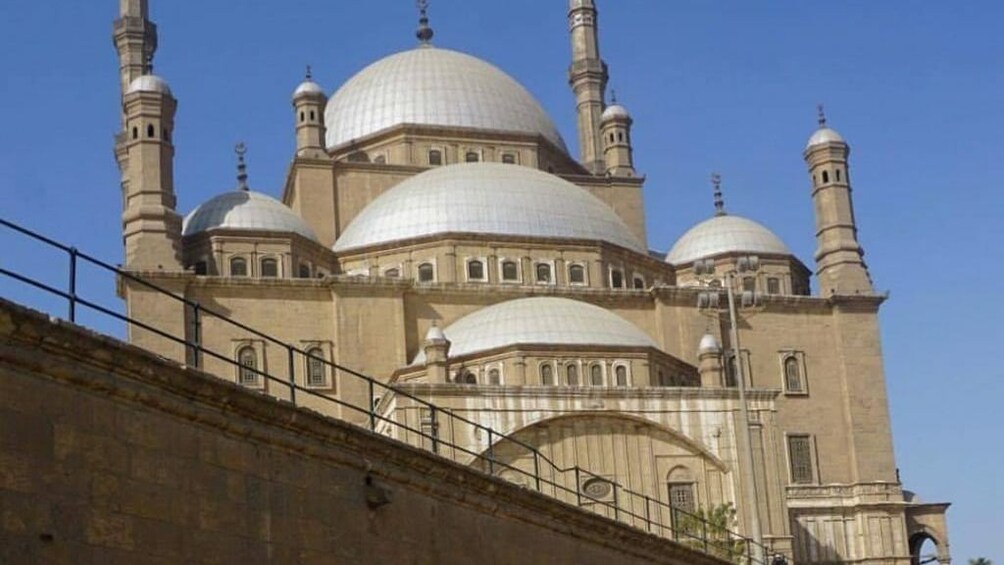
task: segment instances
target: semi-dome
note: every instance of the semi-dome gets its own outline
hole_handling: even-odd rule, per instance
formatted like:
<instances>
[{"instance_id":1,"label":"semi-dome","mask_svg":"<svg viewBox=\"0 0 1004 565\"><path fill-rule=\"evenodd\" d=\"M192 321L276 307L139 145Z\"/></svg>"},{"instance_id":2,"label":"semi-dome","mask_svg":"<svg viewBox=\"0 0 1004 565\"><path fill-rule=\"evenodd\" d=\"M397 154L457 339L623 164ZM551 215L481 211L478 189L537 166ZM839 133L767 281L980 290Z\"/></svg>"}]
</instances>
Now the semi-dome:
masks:
<instances>
[{"instance_id":1,"label":"semi-dome","mask_svg":"<svg viewBox=\"0 0 1004 565\"><path fill-rule=\"evenodd\" d=\"M132 81L129 86L126 93L131 94L137 92L153 92L167 95L171 95L171 91L167 82L162 78L156 75L148 74L139 76Z\"/></svg>"},{"instance_id":2,"label":"semi-dome","mask_svg":"<svg viewBox=\"0 0 1004 565\"><path fill-rule=\"evenodd\" d=\"M762 225L752 220L734 215L718 215L696 225L680 237L666 256L666 261L674 265L684 265L700 259L727 253L751 253L791 255L791 251L778 236Z\"/></svg>"},{"instance_id":3,"label":"semi-dome","mask_svg":"<svg viewBox=\"0 0 1004 565\"><path fill-rule=\"evenodd\" d=\"M339 252L443 233L465 233L546 238L562 238L604 241L642 253L647 251L610 207L583 189L557 176L535 169L518 165L481 162L458 164L434 168L403 181L374 200L350 223L334 245L334 251Z\"/></svg>"},{"instance_id":4,"label":"semi-dome","mask_svg":"<svg viewBox=\"0 0 1004 565\"><path fill-rule=\"evenodd\" d=\"M183 224L183 235L188 236L216 229L246 230L295 233L314 241L318 241L316 236L303 220L288 207L279 201L267 195L253 191L237 190L218 195L199 206L185 217Z\"/></svg>"},{"instance_id":5,"label":"semi-dome","mask_svg":"<svg viewBox=\"0 0 1004 565\"><path fill-rule=\"evenodd\" d=\"M496 67L480 59L458 52L426 45L386 57L370 65L351 78L330 98L325 113L328 147L334 147L400 124L415 124L499 130L541 135L566 152L566 147L554 124L533 96L514 79Z\"/></svg>"},{"instance_id":6,"label":"semi-dome","mask_svg":"<svg viewBox=\"0 0 1004 565\"><path fill-rule=\"evenodd\" d=\"M809 139L806 147L810 148L814 146L832 142L845 143L844 138L836 131L827 127L821 127L815 131Z\"/></svg>"},{"instance_id":7,"label":"semi-dome","mask_svg":"<svg viewBox=\"0 0 1004 565\"><path fill-rule=\"evenodd\" d=\"M572 299L553 297L534 297L506 301L478 310L458 320L442 330L451 342L450 358L512 345L552 345L575 346L585 345L631 347L657 347L654 341L642 330L627 320L601 307ZM424 352L419 352L412 365L424 364Z\"/></svg>"}]
</instances>

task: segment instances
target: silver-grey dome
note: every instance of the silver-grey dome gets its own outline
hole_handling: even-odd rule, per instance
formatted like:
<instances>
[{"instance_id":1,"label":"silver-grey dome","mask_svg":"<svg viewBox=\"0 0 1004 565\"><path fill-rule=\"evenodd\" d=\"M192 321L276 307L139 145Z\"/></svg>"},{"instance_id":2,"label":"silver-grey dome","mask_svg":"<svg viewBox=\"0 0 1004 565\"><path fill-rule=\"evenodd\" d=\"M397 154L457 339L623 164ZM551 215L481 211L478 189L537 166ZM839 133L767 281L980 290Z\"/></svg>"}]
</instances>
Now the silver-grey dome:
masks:
<instances>
[{"instance_id":1,"label":"silver-grey dome","mask_svg":"<svg viewBox=\"0 0 1004 565\"><path fill-rule=\"evenodd\" d=\"M292 95L294 99L303 95L314 94L324 94L322 87L317 83L312 80L308 79L299 85Z\"/></svg>"},{"instance_id":2,"label":"silver-grey dome","mask_svg":"<svg viewBox=\"0 0 1004 565\"><path fill-rule=\"evenodd\" d=\"M601 121L607 121L615 118L630 119L630 115L628 111L624 106L617 104L610 104L603 112L601 116Z\"/></svg>"},{"instance_id":3,"label":"silver-grey dome","mask_svg":"<svg viewBox=\"0 0 1004 565\"><path fill-rule=\"evenodd\" d=\"M845 143L844 138L839 133L832 129L827 127L821 127L814 132L808 141L806 147L809 148L816 145L833 142Z\"/></svg>"},{"instance_id":4,"label":"silver-grey dome","mask_svg":"<svg viewBox=\"0 0 1004 565\"><path fill-rule=\"evenodd\" d=\"M706 353L719 352L721 349L716 338L711 333L706 333L701 338L698 349L699 353Z\"/></svg>"},{"instance_id":5,"label":"silver-grey dome","mask_svg":"<svg viewBox=\"0 0 1004 565\"><path fill-rule=\"evenodd\" d=\"M585 190L557 176L535 169L518 165L481 162L450 165L432 169L405 180L375 199L350 223L334 245L334 251L339 252L441 233L465 233L522 236L533 238L564 238L603 241L643 253L645 249L611 208Z\"/></svg>"},{"instance_id":6,"label":"silver-grey dome","mask_svg":"<svg viewBox=\"0 0 1004 565\"><path fill-rule=\"evenodd\" d=\"M215 229L247 230L295 233L314 241L318 241L316 236L303 220L288 207L276 199L259 192L236 190L218 195L199 206L185 217L183 224L183 235L187 236Z\"/></svg>"},{"instance_id":7,"label":"silver-grey dome","mask_svg":"<svg viewBox=\"0 0 1004 565\"><path fill-rule=\"evenodd\" d=\"M400 124L436 125L521 132L541 135L566 152L567 148L553 123L533 96L515 80L496 67L475 57L451 50L424 46L386 57L370 65L348 80L329 100L325 113L327 147L335 147Z\"/></svg>"},{"instance_id":8,"label":"silver-grey dome","mask_svg":"<svg viewBox=\"0 0 1004 565\"><path fill-rule=\"evenodd\" d=\"M148 75L140 75L132 81L129 86L126 93L129 94L137 92L153 92L168 95L172 94L168 83L162 78L156 75Z\"/></svg>"},{"instance_id":9,"label":"silver-grey dome","mask_svg":"<svg viewBox=\"0 0 1004 565\"><path fill-rule=\"evenodd\" d=\"M720 215L699 223L680 237L666 256L666 261L674 265L684 265L700 259L727 253L757 253L791 255L790 249L772 232L761 224L743 217L731 215Z\"/></svg>"},{"instance_id":10,"label":"silver-grey dome","mask_svg":"<svg viewBox=\"0 0 1004 565\"><path fill-rule=\"evenodd\" d=\"M642 330L627 320L601 307L572 299L553 297L533 297L506 301L478 310L458 320L444 329L443 333L451 343L449 354L450 358L517 344L548 345L586 345L632 347L657 347L654 341ZM424 364L424 352L419 352L412 365Z\"/></svg>"}]
</instances>

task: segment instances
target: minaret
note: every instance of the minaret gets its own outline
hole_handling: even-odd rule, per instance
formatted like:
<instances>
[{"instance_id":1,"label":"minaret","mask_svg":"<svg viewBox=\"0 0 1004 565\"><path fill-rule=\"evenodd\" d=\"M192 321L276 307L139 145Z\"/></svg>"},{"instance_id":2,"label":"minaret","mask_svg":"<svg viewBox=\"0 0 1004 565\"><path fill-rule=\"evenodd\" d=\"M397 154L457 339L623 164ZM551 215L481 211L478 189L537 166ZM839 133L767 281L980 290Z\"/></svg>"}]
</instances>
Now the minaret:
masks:
<instances>
[{"instance_id":1,"label":"minaret","mask_svg":"<svg viewBox=\"0 0 1004 565\"><path fill-rule=\"evenodd\" d=\"M809 140L803 155L810 173L816 222L817 249L815 253L816 269L821 293L825 296L835 294L842 295L869 294L874 292L870 277L863 259L864 252L858 242L849 175L849 146L837 132L827 127L823 107L819 106L818 128Z\"/></svg>"},{"instance_id":2,"label":"minaret","mask_svg":"<svg viewBox=\"0 0 1004 565\"><path fill-rule=\"evenodd\" d=\"M326 104L327 98L321 86L314 82L310 68L308 65L305 79L297 88L293 95L294 118L296 122L296 151L298 156L322 156L326 137L323 112Z\"/></svg>"},{"instance_id":3,"label":"minaret","mask_svg":"<svg viewBox=\"0 0 1004 565\"><path fill-rule=\"evenodd\" d=\"M569 70L569 81L575 95L577 105L580 160L585 167L595 174L604 174L603 147L600 138L601 118L605 107L604 96L608 80L607 66L600 57L598 37L597 9L593 0L570 0L569 22L572 50L572 63Z\"/></svg>"},{"instance_id":4,"label":"minaret","mask_svg":"<svg viewBox=\"0 0 1004 565\"><path fill-rule=\"evenodd\" d=\"M182 267L181 254L181 219L175 211L176 202L173 183L173 164L174 150L172 140L177 103L166 81L152 74L151 58L156 47L156 29L147 19L147 0L120 0L121 16L115 23L115 43L120 55L123 88L122 93L123 129L116 137L115 155L120 169L123 200L123 235L125 247L125 267L132 269L180 271ZM137 66L138 57L147 57L145 64Z\"/></svg>"},{"instance_id":5,"label":"minaret","mask_svg":"<svg viewBox=\"0 0 1004 565\"><path fill-rule=\"evenodd\" d=\"M612 94L611 105L606 108L601 115L601 124L600 135L604 149L604 158L605 172L608 176L621 177L635 177L635 171L633 164L631 137L631 128L633 121L627 110L616 102L616 96Z\"/></svg>"}]
</instances>

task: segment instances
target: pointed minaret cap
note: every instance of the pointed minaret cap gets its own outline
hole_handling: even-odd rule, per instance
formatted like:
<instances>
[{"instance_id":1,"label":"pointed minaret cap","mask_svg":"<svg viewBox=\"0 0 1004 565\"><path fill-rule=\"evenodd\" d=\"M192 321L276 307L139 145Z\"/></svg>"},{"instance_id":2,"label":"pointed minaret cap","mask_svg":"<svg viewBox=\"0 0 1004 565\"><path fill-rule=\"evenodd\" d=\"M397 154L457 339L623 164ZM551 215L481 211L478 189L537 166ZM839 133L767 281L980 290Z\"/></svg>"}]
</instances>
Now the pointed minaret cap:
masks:
<instances>
[{"instance_id":1,"label":"pointed minaret cap","mask_svg":"<svg viewBox=\"0 0 1004 565\"><path fill-rule=\"evenodd\" d=\"M846 143L843 137L836 131L828 127L823 105L819 104L817 107L817 114L818 128L811 136L807 143L806 149L819 145L830 143Z\"/></svg>"},{"instance_id":2,"label":"pointed minaret cap","mask_svg":"<svg viewBox=\"0 0 1004 565\"><path fill-rule=\"evenodd\" d=\"M237 168L238 172L237 176L238 184L238 190L247 192L249 191L247 169L245 158L247 151L246 144L243 142L239 142L235 147L235 152L238 157L238 164Z\"/></svg>"},{"instance_id":3,"label":"pointed minaret cap","mask_svg":"<svg viewBox=\"0 0 1004 565\"><path fill-rule=\"evenodd\" d=\"M423 45L428 45L431 41L434 35L434 31L430 26L427 12L429 3L429 0L417 0L417 6L419 10L419 25L416 36Z\"/></svg>"}]
</instances>

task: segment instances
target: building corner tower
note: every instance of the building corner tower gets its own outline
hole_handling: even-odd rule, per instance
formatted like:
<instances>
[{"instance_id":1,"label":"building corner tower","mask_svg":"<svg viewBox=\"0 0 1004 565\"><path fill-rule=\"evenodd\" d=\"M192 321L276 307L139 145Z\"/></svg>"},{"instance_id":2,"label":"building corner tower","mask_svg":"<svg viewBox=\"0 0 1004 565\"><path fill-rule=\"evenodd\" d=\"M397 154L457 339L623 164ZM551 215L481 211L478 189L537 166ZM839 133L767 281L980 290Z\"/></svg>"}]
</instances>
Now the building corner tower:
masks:
<instances>
[{"instance_id":1,"label":"building corner tower","mask_svg":"<svg viewBox=\"0 0 1004 565\"><path fill-rule=\"evenodd\" d=\"M820 287L822 296L874 294L872 282L863 259L864 252L858 242L849 175L849 159L850 147L839 133L827 126L821 105L819 111L819 126L809 140L803 156L808 166L811 182L816 224L817 249L815 253L816 271Z\"/></svg>"},{"instance_id":2,"label":"building corner tower","mask_svg":"<svg viewBox=\"0 0 1004 565\"><path fill-rule=\"evenodd\" d=\"M120 0L120 17L115 21L113 40L119 55L121 80L122 130L116 137L115 153L122 179L123 211L123 236L125 248L125 267L132 269L178 271L182 269L181 250L181 217L175 212L176 201L173 184L173 164L174 150L172 140L177 103L165 81L151 73L151 62L157 46L156 28L148 19L148 0Z\"/></svg>"},{"instance_id":3,"label":"building corner tower","mask_svg":"<svg viewBox=\"0 0 1004 565\"><path fill-rule=\"evenodd\" d=\"M591 172L598 175L604 174L603 149L600 137L602 115L605 108L604 96L608 80L608 69L600 56L598 34L598 14L594 0L570 0L568 13L572 50L572 61L569 71L569 81L576 99L578 132L581 163Z\"/></svg>"}]
</instances>

